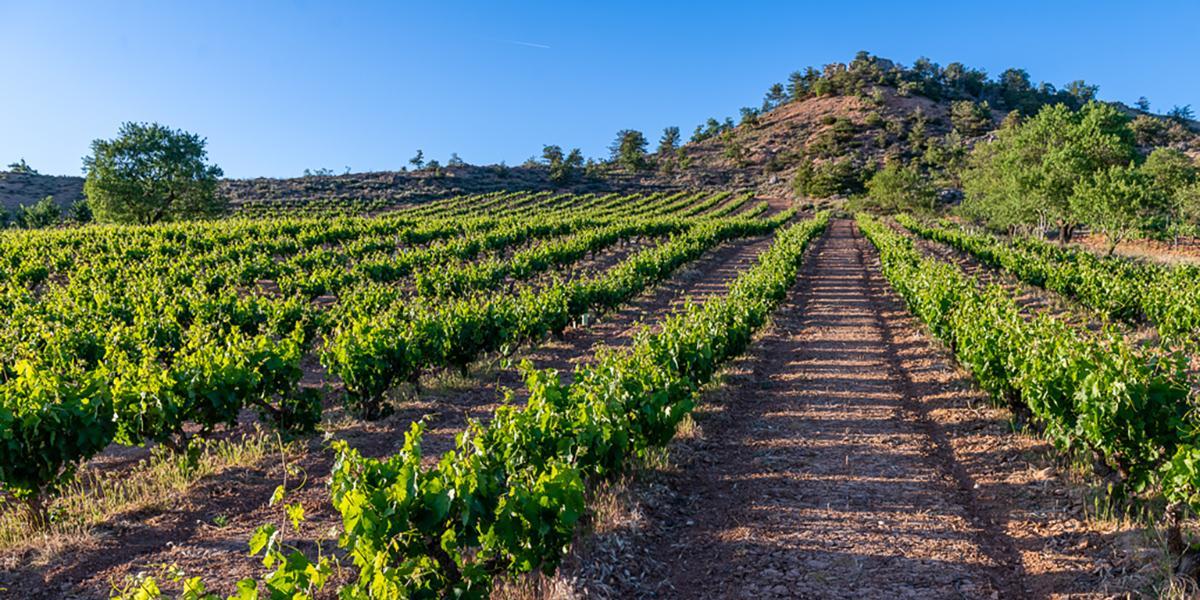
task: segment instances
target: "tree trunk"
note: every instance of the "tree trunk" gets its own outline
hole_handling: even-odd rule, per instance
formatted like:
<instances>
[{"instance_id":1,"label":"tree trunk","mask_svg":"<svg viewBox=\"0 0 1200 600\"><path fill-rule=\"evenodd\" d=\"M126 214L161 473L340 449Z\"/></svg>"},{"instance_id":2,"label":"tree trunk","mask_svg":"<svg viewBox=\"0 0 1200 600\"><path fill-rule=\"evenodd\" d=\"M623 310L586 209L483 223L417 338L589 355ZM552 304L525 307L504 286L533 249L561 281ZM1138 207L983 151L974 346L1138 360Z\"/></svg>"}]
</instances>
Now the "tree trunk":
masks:
<instances>
[{"instance_id":1,"label":"tree trunk","mask_svg":"<svg viewBox=\"0 0 1200 600\"><path fill-rule=\"evenodd\" d=\"M1059 227L1059 244L1064 246L1071 241L1073 230L1073 226L1068 223L1062 223Z\"/></svg>"},{"instance_id":2,"label":"tree trunk","mask_svg":"<svg viewBox=\"0 0 1200 600\"><path fill-rule=\"evenodd\" d=\"M1178 503L1173 503L1166 508L1166 530L1165 535L1169 553L1173 556L1177 557L1182 555L1187 547L1182 535L1181 526L1183 518L1183 506Z\"/></svg>"}]
</instances>

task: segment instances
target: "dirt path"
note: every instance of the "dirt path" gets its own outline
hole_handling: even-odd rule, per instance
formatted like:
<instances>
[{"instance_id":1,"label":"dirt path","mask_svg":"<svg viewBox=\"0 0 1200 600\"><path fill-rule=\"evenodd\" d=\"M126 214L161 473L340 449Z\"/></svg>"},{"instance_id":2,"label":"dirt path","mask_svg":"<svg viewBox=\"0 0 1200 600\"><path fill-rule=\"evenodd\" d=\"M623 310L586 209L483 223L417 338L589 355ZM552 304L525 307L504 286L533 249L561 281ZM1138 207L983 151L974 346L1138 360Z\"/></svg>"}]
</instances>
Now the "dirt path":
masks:
<instances>
[{"instance_id":1,"label":"dirt path","mask_svg":"<svg viewBox=\"0 0 1200 600\"><path fill-rule=\"evenodd\" d=\"M697 431L671 448L673 468L647 473L630 494L635 496L620 528L595 537L560 578L573 596L611 598L1042 598L1073 593L1099 596L1137 583L1125 573L1146 563L1130 559L1124 533L1090 531L1082 522L1079 501L1071 497L1055 469L1044 464L1045 444L1009 432L1005 413L982 405L983 400L928 341L881 279L874 252L850 221L841 220L810 251L800 279L771 326L726 378L726 384L706 397L697 416Z\"/></svg>"},{"instance_id":2,"label":"dirt path","mask_svg":"<svg viewBox=\"0 0 1200 600\"><path fill-rule=\"evenodd\" d=\"M567 330L561 339L552 339L521 355L539 369L556 368L563 377L569 377L575 366L592 358L601 345L620 347L631 342L635 333L643 326L652 324L688 299L699 302L712 295L722 293L738 274L750 265L757 255L769 247L772 237L766 236L729 242L684 267L671 278L586 327L575 327ZM431 459L442 451L450 449L455 434L461 431L468 418L486 419L495 410L505 388L515 390L518 403L524 399L523 384L515 368L497 370L491 376L463 391L428 398L427 404L418 410L426 410L428 426L425 446Z\"/></svg>"},{"instance_id":3,"label":"dirt path","mask_svg":"<svg viewBox=\"0 0 1200 600\"><path fill-rule=\"evenodd\" d=\"M259 467L233 470L196 483L184 494L165 503L165 509L123 516L106 524L46 565L33 564L35 556L0 557L0 587L22 599L107 598L112 584L138 571L152 572L168 564L181 569L190 576L200 575L227 594L241 577L260 575L263 567L247 555L246 544L253 529L266 521L279 521L279 510L266 504L282 477L280 464L266 464ZM662 284L646 292L589 327L569 329L564 337L522 354L540 367L567 368L591 356L597 343L622 344L630 338L641 320L653 322L688 296L700 300L709 294L720 293L770 242L770 236L730 241L691 263ZM500 388L521 386L514 369L500 369L479 374L463 389L449 389L427 395L388 418L374 423L354 422L336 433L369 456L384 456L398 450L410 422L425 416L429 426L424 446L429 457L449 447L467 417L486 417L495 407ZM310 484L287 499L304 504L309 521L301 535L288 540L310 550L319 539L328 551L336 545L326 534L341 519L330 505L324 483L330 471L332 457L315 438L293 462L305 473ZM216 526L219 516L228 521Z\"/></svg>"}]
</instances>

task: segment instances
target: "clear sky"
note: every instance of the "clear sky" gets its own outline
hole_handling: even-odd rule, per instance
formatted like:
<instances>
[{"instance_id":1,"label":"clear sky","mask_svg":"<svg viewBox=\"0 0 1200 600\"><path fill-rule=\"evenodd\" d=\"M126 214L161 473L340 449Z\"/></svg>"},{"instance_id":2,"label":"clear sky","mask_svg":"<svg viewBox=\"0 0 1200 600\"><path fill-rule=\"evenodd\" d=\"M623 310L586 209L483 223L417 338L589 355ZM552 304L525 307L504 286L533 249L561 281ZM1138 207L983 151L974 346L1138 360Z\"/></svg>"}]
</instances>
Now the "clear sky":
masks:
<instances>
[{"instance_id":1,"label":"clear sky","mask_svg":"<svg viewBox=\"0 0 1200 600\"><path fill-rule=\"evenodd\" d=\"M400 168L417 148L443 162L454 151L470 163L521 162L551 143L582 148L586 156L603 156L617 129L640 128L654 142L664 126L679 125L686 135L706 117L735 116L739 107L758 105L767 87L800 67L850 60L859 49L908 64L923 55L941 64L959 61L994 75L1011 66L1026 68L1034 79L1059 85L1078 78L1100 86L1100 98L1130 102L1145 94L1157 111L1189 103L1200 113L1200 2L843 2L438 2L244 2L0 0L0 165L22 157L43 173L78 174L91 139L113 136L122 120L156 121L206 136L211 157L231 177L296 176L306 168L364 171Z\"/></svg>"}]
</instances>

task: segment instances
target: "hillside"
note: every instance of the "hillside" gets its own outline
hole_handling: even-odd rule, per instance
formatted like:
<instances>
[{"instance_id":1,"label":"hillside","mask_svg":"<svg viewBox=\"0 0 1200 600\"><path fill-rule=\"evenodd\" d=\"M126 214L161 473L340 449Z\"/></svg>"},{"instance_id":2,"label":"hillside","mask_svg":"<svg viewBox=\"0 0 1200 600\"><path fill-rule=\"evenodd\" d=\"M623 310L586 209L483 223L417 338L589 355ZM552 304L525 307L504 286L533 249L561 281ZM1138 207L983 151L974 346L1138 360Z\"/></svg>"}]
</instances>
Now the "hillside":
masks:
<instances>
[{"instance_id":1,"label":"hillside","mask_svg":"<svg viewBox=\"0 0 1200 600\"><path fill-rule=\"evenodd\" d=\"M681 146L681 167L670 179L684 186L724 185L751 187L771 196L794 197L793 183L799 170L808 164L850 163L858 173L877 170L889 157L921 163L946 188L955 187L941 177L949 161L963 161L977 142L991 138L1008 113L991 108L989 122L981 121L974 132L954 125L953 100L903 94L894 87L878 86L865 94L817 96L786 103L707 139ZM1114 104L1133 118L1139 132L1139 143L1144 153L1157 146L1173 147L1200 158L1200 128L1195 121L1182 121L1152 116L1118 103Z\"/></svg>"},{"instance_id":2,"label":"hillside","mask_svg":"<svg viewBox=\"0 0 1200 600\"><path fill-rule=\"evenodd\" d=\"M22 205L30 205L47 196L52 196L63 206L68 206L83 198L83 178L70 176L54 176L0 171L0 208L12 210Z\"/></svg>"},{"instance_id":3,"label":"hillside","mask_svg":"<svg viewBox=\"0 0 1200 600\"><path fill-rule=\"evenodd\" d=\"M926 130L928 137L943 136L950 132L950 104L921 97L902 97L892 88L880 88L882 103L858 96L822 96L787 103L758 117L756 122L739 124L729 134L683 145L682 152L691 163L675 179L691 183L737 184L755 187L768 194L780 196L793 196L791 183L804 159L829 160L852 160L861 165L881 163L888 154L912 154L911 145L903 137L922 116L927 120ZM1004 115L997 112L994 117L996 125ZM976 138L966 139L972 144Z\"/></svg>"},{"instance_id":4,"label":"hillside","mask_svg":"<svg viewBox=\"0 0 1200 600\"><path fill-rule=\"evenodd\" d=\"M246 202L280 202L294 204L316 201L363 201L391 205L461 194L469 194L504 189L541 190L559 188L551 184L544 167L485 167L468 165L431 171L390 171L282 178L227 179L221 181L220 189L235 209ZM84 198L82 177L0 172L0 207L11 211L22 205L30 205L46 196L53 196L60 205L66 207ZM602 192L677 186L676 182L644 177L632 177L618 173L601 180L582 180L566 188L577 193Z\"/></svg>"},{"instance_id":5,"label":"hillside","mask_svg":"<svg viewBox=\"0 0 1200 600\"><path fill-rule=\"evenodd\" d=\"M957 176L974 144L990 137L1009 115L1020 120L1053 103L1076 108L1096 98L1098 89L1078 79L1059 88L1047 83L1034 83L1023 69L1008 69L995 78L956 62L943 67L922 58L909 67L861 51L852 61L798 71L769 90L761 108L742 108L740 121L711 119L697 128L689 141L676 148L651 148L643 169L633 172L614 161L591 161L572 169L571 184L552 183L548 165L533 163L517 166L461 166L287 178L227 179L219 187L235 208L243 204L281 202L286 207L314 201L365 202L373 209L433 198L506 189L538 190L557 189L579 193L659 189L754 188L766 196L795 199L797 175L818 180L819 193L802 189L800 195L819 198L853 195L862 191L865 180L891 157L917 166L938 185L945 200L959 197ZM1200 155L1200 123L1190 119L1190 108L1175 107L1167 117L1117 103L1109 103L1130 116L1143 154L1155 147L1174 147L1195 157ZM52 194L64 207L82 198L82 178L0 172L0 206L9 210Z\"/></svg>"}]
</instances>

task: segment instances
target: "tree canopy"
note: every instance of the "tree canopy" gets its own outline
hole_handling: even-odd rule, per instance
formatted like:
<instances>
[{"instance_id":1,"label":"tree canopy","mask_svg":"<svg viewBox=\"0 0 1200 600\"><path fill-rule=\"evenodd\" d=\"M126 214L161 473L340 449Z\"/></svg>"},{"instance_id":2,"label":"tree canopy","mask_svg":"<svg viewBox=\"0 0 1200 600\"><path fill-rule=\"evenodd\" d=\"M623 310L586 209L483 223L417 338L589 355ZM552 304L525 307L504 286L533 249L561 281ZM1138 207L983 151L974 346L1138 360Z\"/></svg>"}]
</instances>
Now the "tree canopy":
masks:
<instances>
[{"instance_id":1,"label":"tree canopy","mask_svg":"<svg viewBox=\"0 0 1200 600\"><path fill-rule=\"evenodd\" d=\"M937 193L929 179L914 166L901 164L895 160L891 160L881 169L873 174L866 184L868 194L873 204L886 211L918 211L929 212L936 209Z\"/></svg>"},{"instance_id":2,"label":"tree canopy","mask_svg":"<svg viewBox=\"0 0 1200 600\"><path fill-rule=\"evenodd\" d=\"M570 183L576 179L584 161L581 151L576 148L565 154L560 146L554 145L548 145L543 148L543 158L549 167L549 179L557 185L564 185Z\"/></svg>"},{"instance_id":3,"label":"tree canopy","mask_svg":"<svg viewBox=\"0 0 1200 600\"><path fill-rule=\"evenodd\" d=\"M24 158L22 158L17 162L10 163L7 167L10 172L15 173L38 175L38 171L34 169L26 162Z\"/></svg>"},{"instance_id":4,"label":"tree canopy","mask_svg":"<svg viewBox=\"0 0 1200 600\"><path fill-rule=\"evenodd\" d=\"M612 159L630 171L637 171L645 169L648 165L646 148L648 143L643 133L637 130L627 129L618 132L615 140L610 148Z\"/></svg>"},{"instance_id":5,"label":"tree canopy","mask_svg":"<svg viewBox=\"0 0 1200 600\"><path fill-rule=\"evenodd\" d=\"M121 223L150 224L161 221L204 217L224 211L225 203L217 193L218 179L224 174L220 168L206 163L206 141L197 135L159 125L129 122L122 125L116 138L111 140L96 139L92 144L92 155L83 159L87 174L84 190L97 221Z\"/></svg>"},{"instance_id":6,"label":"tree canopy","mask_svg":"<svg viewBox=\"0 0 1200 600\"><path fill-rule=\"evenodd\" d=\"M1129 119L1112 106L1096 102L1090 102L1077 112L1064 105L1047 106L1025 122L1002 128L994 141L977 145L972 153L969 166L962 177L966 198L963 211L996 227L1007 228L1022 225L1056 224L1065 242L1081 220L1069 201L1078 183L1109 167L1129 164L1136 156L1133 134L1128 125Z\"/></svg>"}]
</instances>

